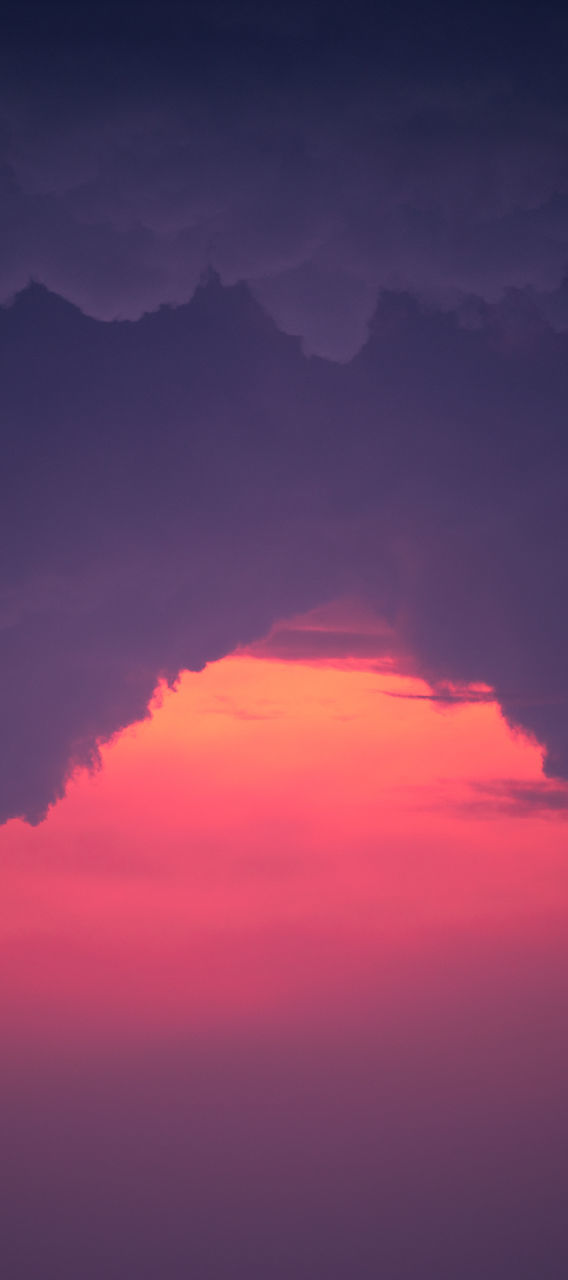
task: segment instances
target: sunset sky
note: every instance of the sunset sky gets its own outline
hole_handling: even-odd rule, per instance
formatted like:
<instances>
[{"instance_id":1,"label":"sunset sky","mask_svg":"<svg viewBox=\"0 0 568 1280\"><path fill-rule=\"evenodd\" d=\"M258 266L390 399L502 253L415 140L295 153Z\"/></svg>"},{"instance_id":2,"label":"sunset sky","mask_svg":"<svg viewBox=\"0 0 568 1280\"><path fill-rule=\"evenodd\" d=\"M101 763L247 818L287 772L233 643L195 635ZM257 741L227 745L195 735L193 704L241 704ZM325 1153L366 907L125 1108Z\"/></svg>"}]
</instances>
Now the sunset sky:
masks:
<instances>
[{"instance_id":1,"label":"sunset sky","mask_svg":"<svg viewBox=\"0 0 568 1280\"><path fill-rule=\"evenodd\" d=\"M84 10L61 0L9 5L0 56L0 694L0 1032L1 1268L6 1280L565 1280L568 1270L568 435L568 20L554 5L539 8L342 4L114 0Z\"/></svg>"}]
</instances>

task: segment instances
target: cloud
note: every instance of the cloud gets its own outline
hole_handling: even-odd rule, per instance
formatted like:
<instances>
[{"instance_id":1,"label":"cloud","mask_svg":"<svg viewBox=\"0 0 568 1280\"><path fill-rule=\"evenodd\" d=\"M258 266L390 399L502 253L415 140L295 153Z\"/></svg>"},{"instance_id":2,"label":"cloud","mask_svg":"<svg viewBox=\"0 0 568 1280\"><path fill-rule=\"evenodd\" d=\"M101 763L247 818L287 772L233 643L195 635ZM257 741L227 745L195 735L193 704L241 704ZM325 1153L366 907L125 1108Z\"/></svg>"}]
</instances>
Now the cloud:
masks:
<instances>
[{"instance_id":1,"label":"cloud","mask_svg":"<svg viewBox=\"0 0 568 1280\"><path fill-rule=\"evenodd\" d=\"M381 618L366 611L360 599L342 599L312 610L300 617L276 622L267 635L249 645L244 652L258 658L307 663L342 664L356 662L358 666L376 668L381 665L392 667L395 655L401 663L402 655L396 654L397 638L393 629Z\"/></svg>"},{"instance_id":2,"label":"cloud","mask_svg":"<svg viewBox=\"0 0 568 1280\"><path fill-rule=\"evenodd\" d=\"M435 697L473 689L493 690L510 725L541 742L548 776L568 777L568 616L565 404L568 397L568 339L544 324L536 334L522 329L523 297L509 299L523 333L522 343L502 330L500 305L477 304L477 325L464 326L460 316L420 305L406 294L384 294L378 301L367 346L347 365L304 356L299 342L281 333L243 285L227 288L211 275L185 307L162 309L135 322L98 322L36 284L0 313L0 406L3 440L0 624L0 695L3 711L0 816L39 820L75 767L97 765L99 744L145 714L156 684L268 636L258 651L317 660L385 661L389 656L429 684ZM299 626L298 616L339 598L363 601L358 611L320 611Z\"/></svg>"},{"instance_id":3,"label":"cloud","mask_svg":"<svg viewBox=\"0 0 568 1280\"><path fill-rule=\"evenodd\" d=\"M65 58L56 46L40 63L6 55L0 100L0 299L7 300L33 277L98 318L136 318L164 303L184 304L196 289L203 268L212 263L226 285L245 279L283 331L301 336L308 351L346 361L363 347L379 289L405 290L453 309L470 293L494 304L510 288L530 290L533 308L562 330L568 324L563 283L568 265L568 177L565 164L567 129L565 112L542 83L528 94L511 70L474 62L460 75L459 60L432 71L433 63L405 69L387 49L398 37L392 14L373 35L368 12L295 5L285 19L268 20L256 4L243 9L219 4L208 13L198 5L181 33L177 59L171 37L155 60L140 37L144 14L133 25L131 49L122 47L119 25L106 52L103 81L94 33ZM405 35L408 50L409 33L428 26L416 11ZM318 31L318 75L314 75L313 30Z\"/></svg>"},{"instance_id":4,"label":"cloud","mask_svg":"<svg viewBox=\"0 0 568 1280\"><path fill-rule=\"evenodd\" d=\"M474 814L489 815L500 814L513 817L554 817L564 819L568 817L568 786L544 781L528 783L505 779L497 782L472 782L473 798L461 807Z\"/></svg>"},{"instance_id":5,"label":"cloud","mask_svg":"<svg viewBox=\"0 0 568 1280\"><path fill-rule=\"evenodd\" d=\"M212 280L186 309L156 314L135 324L108 325L89 319L39 286L30 287L0 318L3 443L2 543L3 551L0 642L3 759L0 814L39 820L76 766L97 764L98 743L144 715L159 677L172 681L183 667L194 669L267 631L276 614L306 608L331 573L321 563L323 534L317 532L317 511L306 495L298 499L295 473L289 474L289 392L285 394L290 365L304 366L298 349L279 335L245 290L224 291ZM294 571L301 555L303 572Z\"/></svg>"},{"instance_id":6,"label":"cloud","mask_svg":"<svg viewBox=\"0 0 568 1280\"><path fill-rule=\"evenodd\" d=\"M472 689L468 691L437 693L433 691L429 693L407 693L384 690L385 695L394 698L408 700L423 700L449 706L485 702L493 703L496 701L494 692L488 691L480 691Z\"/></svg>"}]
</instances>

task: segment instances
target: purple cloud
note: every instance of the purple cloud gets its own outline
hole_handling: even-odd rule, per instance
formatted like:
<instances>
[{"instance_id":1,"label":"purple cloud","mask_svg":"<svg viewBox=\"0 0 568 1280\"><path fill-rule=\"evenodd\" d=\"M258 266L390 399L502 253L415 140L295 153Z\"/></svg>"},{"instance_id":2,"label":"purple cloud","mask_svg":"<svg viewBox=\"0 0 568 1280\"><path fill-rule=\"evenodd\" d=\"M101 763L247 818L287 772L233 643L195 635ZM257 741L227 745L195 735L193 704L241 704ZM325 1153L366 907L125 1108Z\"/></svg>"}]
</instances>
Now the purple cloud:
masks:
<instances>
[{"instance_id":1,"label":"purple cloud","mask_svg":"<svg viewBox=\"0 0 568 1280\"><path fill-rule=\"evenodd\" d=\"M546 781L525 783L517 780L506 779L495 782L471 782L473 794L472 800L460 806L473 814L477 813L483 816L499 814L514 817L554 817L563 819L568 817L568 785Z\"/></svg>"},{"instance_id":2,"label":"purple cloud","mask_svg":"<svg viewBox=\"0 0 568 1280\"><path fill-rule=\"evenodd\" d=\"M281 334L243 285L228 290L212 276L185 307L161 310L136 322L98 322L35 285L0 314L2 420L4 424L2 626L0 633L3 722L2 818L21 814L36 822L62 790L72 768L97 763L98 744L146 713L154 686L268 634L274 622L346 594L360 598L381 622L374 636L325 638L334 651L396 652L439 694L473 685L493 689L509 722L542 742L549 776L568 776L566 564L566 456L564 410L568 388L567 339L543 325L536 334L523 330L523 298L510 297L524 337L513 342L497 307L479 303L477 326L463 325L460 315L423 307L404 294L381 296L365 348L347 366L304 356L298 341ZM291 635L285 643L297 651L314 645L314 637Z\"/></svg>"},{"instance_id":3,"label":"purple cloud","mask_svg":"<svg viewBox=\"0 0 568 1280\"><path fill-rule=\"evenodd\" d=\"M357 79L339 83L330 73L315 88L306 74L290 85L288 73L268 78L258 67L244 77L228 72L216 97L202 75L172 75L167 92L151 77L144 93L128 76L106 94L26 79L8 68L0 100L1 216L0 298L7 300L33 277L98 318L137 318L164 303L182 304L193 294L203 269L212 262L226 285L245 279L284 332L301 335L309 351L346 361L363 346L379 289L407 290L451 309L472 292L494 304L510 288L530 289L534 308L563 330L568 322L565 305L558 305L568 264L568 181L565 162L567 131L563 113L544 98L528 102L505 77L474 74L463 84L447 69L438 78L410 78L395 68L381 77L363 66Z\"/></svg>"}]
</instances>

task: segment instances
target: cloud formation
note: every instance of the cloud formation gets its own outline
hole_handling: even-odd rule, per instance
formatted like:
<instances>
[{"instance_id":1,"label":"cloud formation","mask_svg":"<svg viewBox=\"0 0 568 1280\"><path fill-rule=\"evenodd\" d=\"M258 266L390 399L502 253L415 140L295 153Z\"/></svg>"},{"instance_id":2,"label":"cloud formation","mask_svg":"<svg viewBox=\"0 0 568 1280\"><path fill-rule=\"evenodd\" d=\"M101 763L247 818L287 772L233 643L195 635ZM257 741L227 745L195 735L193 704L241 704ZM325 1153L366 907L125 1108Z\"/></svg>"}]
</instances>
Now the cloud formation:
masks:
<instances>
[{"instance_id":1,"label":"cloud formation","mask_svg":"<svg viewBox=\"0 0 568 1280\"><path fill-rule=\"evenodd\" d=\"M116 32L102 63L95 38L69 53L56 45L48 66L6 54L0 97L0 299L7 300L33 277L98 318L136 318L164 303L182 304L191 296L205 267L213 265L226 285L245 280L282 329L301 336L309 351L346 361L363 346L379 289L406 290L452 309L471 292L493 303L509 288L529 289L533 310L560 329L568 327L565 277L568 266L567 116L546 85L521 83L519 67L477 64L473 29L469 66L457 52L455 65L401 66L392 14L367 41L374 54L364 53L368 12L324 14L317 5L292 7L288 16L268 21L259 7L194 6L192 39L185 28L187 63L175 61L170 44L152 60L137 20L138 44L124 50ZM407 29L418 34L424 23L416 12Z\"/></svg>"},{"instance_id":2,"label":"cloud formation","mask_svg":"<svg viewBox=\"0 0 568 1280\"><path fill-rule=\"evenodd\" d=\"M282 334L243 284L228 289L210 275L187 305L127 322L97 322L40 286L31 286L0 314L0 405L3 428L2 577L0 644L3 718L0 815L37 821L62 790L71 769L97 761L98 744L144 714L158 679L169 680L267 634L275 621L349 594L381 621L374 638L356 642L384 657L385 645L436 691L473 685L493 688L508 722L542 742L548 775L568 777L568 628L565 404L568 392L568 339L545 324L526 324L526 295L510 294L506 307L470 300L476 320L421 305L404 293L381 295L366 346L348 365L304 356L299 341Z\"/></svg>"},{"instance_id":3,"label":"cloud formation","mask_svg":"<svg viewBox=\"0 0 568 1280\"><path fill-rule=\"evenodd\" d=\"M483 816L499 814L516 817L547 817L563 819L568 818L568 787L564 784L546 782L538 783L528 783L505 779L497 783L477 782L472 785L474 796L471 801L461 807L472 814L478 813Z\"/></svg>"},{"instance_id":4,"label":"cloud formation","mask_svg":"<svg viewBox=\"0 0 568 1280\"><path fill-rule=\"evenodd\" d=\"M565 407L568 390L568 122L563 55L567 21L556 6L541 6L538 17L502 5L461 15L454 4L436 6L292 3L279 11L256 2L106 4L80 9L66 0L8 5L0 54L0 299L9 304L0 313L0 424L3 458L0 593L0 676L3 713L0 817L40 818L75 765L96 764L99 743L145 713L156 682L270 635L264 647L384 661L386 653L427 681L437 699L462 688L493 688L508 722L542 742L549 775L568 775ZM275 623L343 596L356 597L379 623L373 635L357 622L332 635L270 632Z\"/></svg>"}]
</instances>

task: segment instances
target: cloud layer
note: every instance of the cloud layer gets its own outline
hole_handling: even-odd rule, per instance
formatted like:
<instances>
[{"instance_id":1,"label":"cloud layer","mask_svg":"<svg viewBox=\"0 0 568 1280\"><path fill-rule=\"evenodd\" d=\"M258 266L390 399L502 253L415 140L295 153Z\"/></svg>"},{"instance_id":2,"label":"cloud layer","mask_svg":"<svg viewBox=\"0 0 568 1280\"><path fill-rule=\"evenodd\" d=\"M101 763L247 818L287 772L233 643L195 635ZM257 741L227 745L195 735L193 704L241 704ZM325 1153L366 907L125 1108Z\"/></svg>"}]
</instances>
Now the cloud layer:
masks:
<instances>
[{"instance_id":1,"label":"cloud layer","mask_svg":"<svg viewBox=\"0 0 568 1280\"><path fill-rule=\"evenodd\" d=\"M537 736L550 775L567 776L566 441L568 293L568 123L563 56L566 18L545 4L536 16L502 5L462 15L452 6L292 3L279 12L256 2L103 4L83 11L63 0L47 5L8 6L0 56L0 299L9 304L0 314L0 424L3 460L0 595L0 674L3 713L0 817L40 818L76 765L96 763L99 743L144 714L156 682L267 635L273 625L342 596L356 597L381 624L373 640L346 625L326 645L384 661L386 649L429 682L436 697L472 686L494 689L509 723ZM297 652L321 648L321 635L291 634L284 643Z\"/></svg>"},{"instance_id":2,"label":"cloud layer","mask_svg":"<svg viewBox=\"0 0 568 1280\"><path fill-rule=\"evenodd\" d=\"M135 317L164 303L184 303L192 294L206 265L214 265L226 285L244 279L284 331L300 335L312 352L347 361L363 344L380 288L402 289L453 308L465 292L495 302L508 287L530 288L534 305L559 329L568 326L568 304L562 284L568 265L568 115L555 93L553 60L546 83L512 62L492 62L476 58L475 24L441 68L432 57L415 62L420 38L429 47L427 23L415 12L405 28L386 16L380 34L355 6L348 22L340 6L324 15L318 5L292 8L286 19L267 21L259 6L216 5L207 17L204 6L193 8L193 25L181 31L179 58L173 53L174 14L154 31L161 56L153 56L143 10L124 48L119 26L101 56L104 25L69 47L59 40L42 59L5 54L0 101L0 298L7 300L33 277L98 318ZM405 29L406 59L401 61L396 40Z\"/></svg>"},{"instance_id":3,"label":"cloud layer","mask_svg":"<svg viewBox=\"0 0 568 1280\"><path fill-rule=\"evenodd\" d=\"M135 322L98 322L38 285L28 288L0 315L1 415L3 423L1 653L3 723L0 816L38 820L61 791L73 766L96 762L98 743L145 714L156 680L202 664L266 634L273 623L349 593L380 619L376 657L384 656L385 643L439 692L470 684L494 687L508 721L543 742L548 774L568 777L566 514L568 340L535 317L525 292L492 307L475 298L459 314L428 308L401 293L380 296L366 346L347 365L305 356L298 341L281 333L244 285L225 288L211 275L185 307L160 310Z\"/></svg>"}]
</instances>

